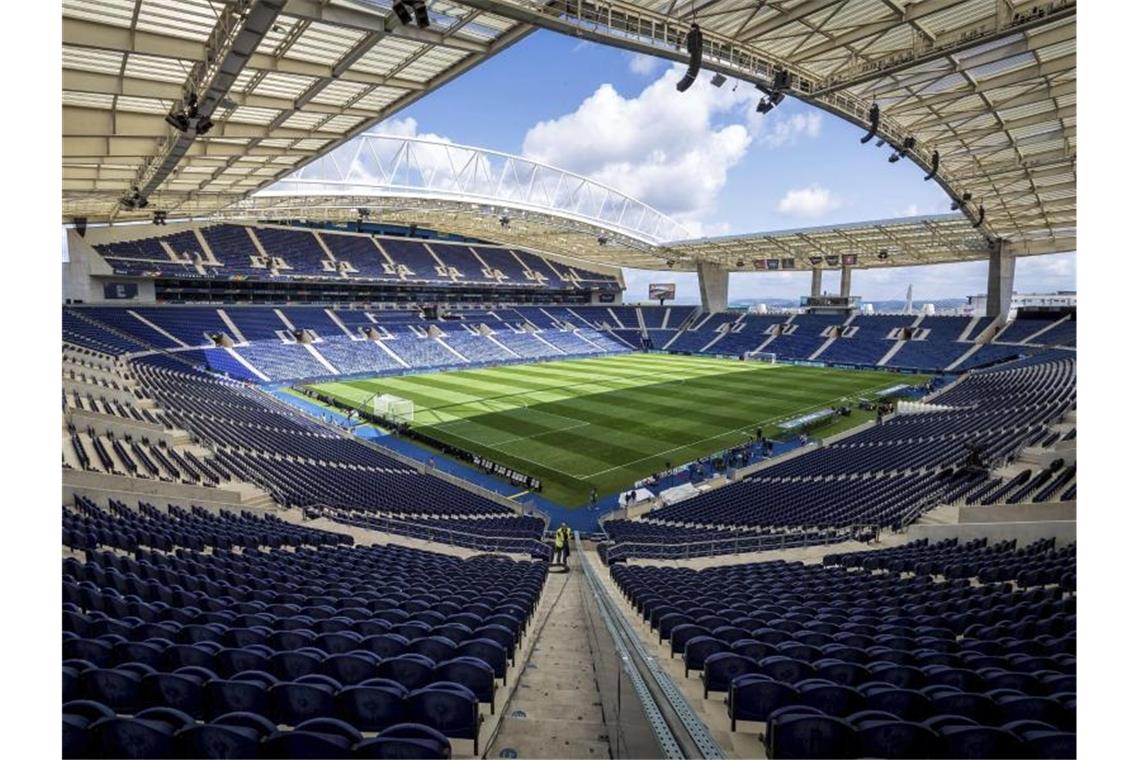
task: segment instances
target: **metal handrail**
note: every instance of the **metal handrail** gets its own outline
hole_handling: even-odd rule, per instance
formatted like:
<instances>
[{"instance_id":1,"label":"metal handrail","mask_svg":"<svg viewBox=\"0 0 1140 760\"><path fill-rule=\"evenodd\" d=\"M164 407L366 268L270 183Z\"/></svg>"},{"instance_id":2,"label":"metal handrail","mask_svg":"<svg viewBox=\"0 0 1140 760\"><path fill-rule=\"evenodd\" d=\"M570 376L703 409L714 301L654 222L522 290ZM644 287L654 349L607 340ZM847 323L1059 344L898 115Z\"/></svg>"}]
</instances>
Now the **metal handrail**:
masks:
<instances>
[{"instance_id":1,"label":"metal handrail","mask_svg":"<svg viewBox=\"0 0 1140 760\"><path fill-rule=\"evenodd\" d=\"M695 713L674 681L647 649L604 586L582 549L579 532L574 531L574 551L582 559L581 564L586 582L586 587L612 638L623 668L633 682L636 694L658 742L662 758L701 758L705 760L720 760L726 756L703 720Z\"/></svg>"},{"instance_id":2,"label":"metal handrail","mask_svg":"<svg viewBox=\"0 0 1140 760\"><path fill-rule=\"evenodd\" d=\"M408 537L483 551L521 553L545 556L551 551L549 545L538 539L519 536L486 535L402 520L386 515L370 515L322 504L314 504L305 508L332 520L369 529L391 532Z\"/></svg>"},{"instance_id":3,"label":"metal handrail","mask_svg":"<svg viewBox=\"0 0 1140 760\"><path fill-rule=\"evenodd\" d=\"M749 534L744 532L740 535L726 538L681 543L673 542L617 541L607 546L606 559L631 558L659 558L684 559L722 554L731 554L756 551L768 551L836 543L852 539L862 531L878 531L878 526L862 525L838 529L836 533L828 535L816 534L812 536L804 532L775 534Z\"/></svg>"}]
</instances>

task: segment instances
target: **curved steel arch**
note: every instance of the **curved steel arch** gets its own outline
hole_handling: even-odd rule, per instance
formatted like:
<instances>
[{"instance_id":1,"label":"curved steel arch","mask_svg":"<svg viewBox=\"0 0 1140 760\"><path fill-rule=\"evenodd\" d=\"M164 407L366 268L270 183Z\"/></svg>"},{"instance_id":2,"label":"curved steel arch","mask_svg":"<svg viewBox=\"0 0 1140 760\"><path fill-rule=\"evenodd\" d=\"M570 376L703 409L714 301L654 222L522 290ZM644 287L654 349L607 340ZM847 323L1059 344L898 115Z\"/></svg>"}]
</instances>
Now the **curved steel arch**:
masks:
<instances>
[{"instance_id":1,"label":"curved steel arch","mask_svg":"<svg viewBox=\"0 0 1140 760\"><path fill-rule=\"evenodd\" d=\"M583 176L519 156L440 140L367 133L253 196L268 199L302 196L372 198L406 198L497 207L509 217L511 210L543 214L580 223L655 246L690 237L691 233L671 217L624 193Z\"/></svg>"}]
</instances>

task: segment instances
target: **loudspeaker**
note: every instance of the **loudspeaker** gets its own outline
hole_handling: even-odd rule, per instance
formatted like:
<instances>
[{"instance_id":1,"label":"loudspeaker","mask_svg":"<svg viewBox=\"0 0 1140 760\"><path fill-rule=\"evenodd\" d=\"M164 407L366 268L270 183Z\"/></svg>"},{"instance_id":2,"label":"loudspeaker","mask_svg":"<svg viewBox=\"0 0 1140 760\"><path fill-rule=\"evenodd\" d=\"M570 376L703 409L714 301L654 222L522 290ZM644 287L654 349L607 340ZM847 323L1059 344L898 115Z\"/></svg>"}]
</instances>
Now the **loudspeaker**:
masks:
<instances>
[{"instance_id":1,"label":"loudspeaker","mask_svg":"<svg viewBox=\"0 0 1140 760\"><path fill-rule=\"evenodd\" d=\"M686 48L689 54L689 61L688 68L680 81L676 84L676 89L681 92L686 91L694 82L700 69L703 51L703 35L698 25L694 22L686 36Z\"/></svg>"},{"instance_id":2,"label":"loudspeaker","mask_svg":"<svg viewBox=\"0 0 1140 760\"><path fill-rule=\"evenodd\" d=\"M80 237L84 237L87 226L87 217L74 217L73 220L74 226L77 233Z\"/></svg>"}]
</instances>

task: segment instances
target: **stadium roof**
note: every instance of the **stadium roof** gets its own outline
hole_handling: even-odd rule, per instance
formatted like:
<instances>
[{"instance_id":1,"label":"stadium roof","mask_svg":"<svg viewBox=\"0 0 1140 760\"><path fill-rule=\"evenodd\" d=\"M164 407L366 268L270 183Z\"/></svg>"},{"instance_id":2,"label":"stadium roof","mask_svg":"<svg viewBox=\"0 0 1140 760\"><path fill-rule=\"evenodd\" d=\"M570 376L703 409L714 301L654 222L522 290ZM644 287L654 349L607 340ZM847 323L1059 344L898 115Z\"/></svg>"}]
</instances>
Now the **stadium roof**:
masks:
<instances>
[{"instance_id":1,"label":"stadium roof","mask_svg":"<svg viewBox=\"0 0 1140 760\"><path fill-rule=\"evenodd\" d=\"M366 0L64 0L64 217L85 216L92 222L118 217L148 217L150 210L121 210L118 203L133 183L152 204L176 215L249 214L250 195L321 156L538 27L685 62L684 37L694 16L704 30L704 68L771 88L777 70L790 72L788 94L867 128L872 102L882 110L878 135L897 150L913 137L907 157L930 172L936 150L940 161L934 179L962 203L962 215L682 242L597 246L595 225L561 229L562 246L605 263L648 267L667 257L684 269L703 256L734 265L738 259L809 257L812 245L859 254L859 267L978 258L988 238L1001 237L1020 255L1075 250L1076 0L1001 2L994 0L693 0L622 0L547 4L536 0L439 0L431 3L430 29L400 25L385 3ZM163 118L178 107L191 82L202 99L198 109L216 123L205 136L178 133ZM404 202L409 217L424 213L429 200L459 225L464 209L440 198ZM475 214L465 227L487 226L487 211L468 204ZM540 248L554 238L537 236L511 242ZM852 144L851 150L874 150L874 145ZM938 254L938 237L949 244Z\"/></svg>"},{"instance_id":2,"label":"stadium roof","mask_svg":"<svg viewBox=\"0 0 1140 760\"><path fill-rule=\"evenodd\" d=\"M694 269L696 260L712 260L729 269L761 270L839 266L845 257L859 268L906 266L945 263L987 258L991 250L991 242L960 214L910 217L690 240L671 243L660 249L678 269ZM1013 253L1021 256L1076 249L1075 237L1033 242L1025 241L1013 247ZM795 259L791 268L784 262Z\"/></svg>"},{"instance_id":3,"label":"stadium roof","mask_svg":"<svg viewBox=\"0 0 1140 760\"><path fill-rule=\"evenodd\" d=\"M217 210L294 170L392 114L530 32L532 27L490 13L442 0L432 2L430 29L401 25L387 2L335 0L63 0L63 216L87 216L92 223L122 216L150 216L151 210L121 211L118 202L136 184L151 206L177 214L199 214ZM205 136L182 135L164 120L192 88L200 96L199 113L210 117L215 124Z\"/></svg>"},{"instance_id":4,"label":"stadium roof","mask_svg":"<svg viewBox=\"0 0 1140 760\"><path fill-rule=\"evenodd\" d=\"M936 179L954 198L973 197L962 209L970 221L977 221L984 205L983 231L1037 251L1063 250L1044 241L1074 238L1076 221L1076 0L770 0L613 0L547 4L525 0L457 0L466 5L597 42L686 62L685 36L694 17L704 33L702 68L751 81L770 90L778 69L790 74L788 94L867 128L871 104L878 103L882 116L878 135L898 150L909 137L916 141L908 156L928 172L936 149L941 159ZM851 150L873 150L855 143Z\"/></svg>"}]
</instances>

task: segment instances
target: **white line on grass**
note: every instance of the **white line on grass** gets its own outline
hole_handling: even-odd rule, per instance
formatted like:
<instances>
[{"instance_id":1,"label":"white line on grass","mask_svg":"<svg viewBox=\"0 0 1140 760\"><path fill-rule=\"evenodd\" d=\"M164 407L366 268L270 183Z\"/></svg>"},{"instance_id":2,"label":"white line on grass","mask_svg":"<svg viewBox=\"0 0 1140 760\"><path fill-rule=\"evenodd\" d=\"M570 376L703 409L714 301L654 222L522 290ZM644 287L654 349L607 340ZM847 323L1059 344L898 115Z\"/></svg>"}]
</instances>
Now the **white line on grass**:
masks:
<instances>
[{"instance_id":1,"label":"white line on grass","mask_svg":"<svg viewBox=\"0 0 1140 760\"><path fill-rule=\"evenodd\" d=\"M755 425L749 425L734 429L730 429L715 435L665 450L593 473L580 475L572 474L575 478L586 480L611 472L629 467L634 464L706 442L751 429ZM818 403L810 405L794 411L756 422L755 426L761 427L777 420L800 414L809 410L818 408L846 398L852 394L845 394L822 404ZM884 389L895 383L893 383L869 389L873 392Z\"/></svg>"}]
</instances>

